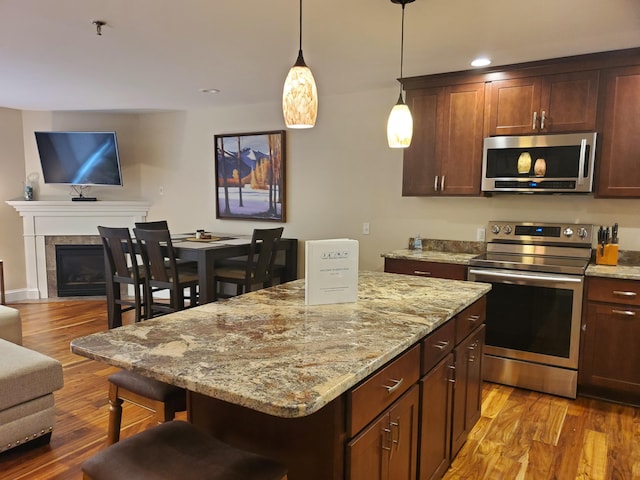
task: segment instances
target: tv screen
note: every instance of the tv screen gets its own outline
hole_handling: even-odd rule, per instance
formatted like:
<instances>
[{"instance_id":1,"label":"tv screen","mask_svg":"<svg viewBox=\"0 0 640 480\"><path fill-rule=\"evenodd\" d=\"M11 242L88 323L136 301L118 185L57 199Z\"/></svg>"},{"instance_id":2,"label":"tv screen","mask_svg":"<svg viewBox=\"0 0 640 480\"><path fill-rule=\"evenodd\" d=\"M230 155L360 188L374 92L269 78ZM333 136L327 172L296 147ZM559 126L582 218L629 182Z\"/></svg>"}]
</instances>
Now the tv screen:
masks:
<instances>
[{"instance_id":1,"label":"tv screen","mask_svg":"<svg viewBox=\"0 0 640 480\"><path fill-rule=\"evenodd\" d=\"M35 132L36 139L45 184L89 185L122 185L121 172L115 132Z\"/></svg>"}]
</instances>

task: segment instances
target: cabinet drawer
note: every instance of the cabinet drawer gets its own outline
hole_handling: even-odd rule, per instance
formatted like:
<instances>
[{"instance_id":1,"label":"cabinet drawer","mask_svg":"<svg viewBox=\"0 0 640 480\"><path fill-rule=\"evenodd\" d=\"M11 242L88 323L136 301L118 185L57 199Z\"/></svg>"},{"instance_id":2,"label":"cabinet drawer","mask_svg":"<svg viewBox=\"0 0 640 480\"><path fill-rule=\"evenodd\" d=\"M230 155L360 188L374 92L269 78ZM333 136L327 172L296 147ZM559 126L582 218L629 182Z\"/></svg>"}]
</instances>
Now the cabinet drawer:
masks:
<instances>
[{"instance_id":1,"label":"cabinet drawer","mask_svg":"<svg viewBox=\"0 0 640 480\"><path fill-rule=\"evenodd\" d=\"M631 280L624 280L604 278L589 278L588 282L588 299L594 301L640 306L640 282Z\"/></svg>"},{"instance_id":2,"label":"cabinet drawer","mask_svg":"<svg viewBox=\"0 0 640 480\"><path fill-rule=\"evenodd\" d=\"M468 307L457 315L455 321L456 326L455 343L459 343L486 320L486 296L483 297Z\"/></svg>"},{"instance_id":3,"label":"cabinet drawer","mask_svg":"<svg viewBox=\"0 0 640 480\"><path fill-rule=\"evenodd\" d=\"M424 339L423 344L421 375L425 375L441 360L452 351L455 343L455 321L453 318Z\"/></svg>"},{"instance_id":4,"label":"cabinet drawer","mask_svg":"<svg viewBox=\"0 0 640 480\"><path fill-rule=\"evenodd\" d=\"M385 258L385 272L407 274L411 275L460 280L466 280L467 270L467 266L460 264L441 263L416 260L397 259Z\"/></svg>"},{"instance_id":5,"label":"cabinet drawer","mask_svg":"<svg viewBox=\"0 0 640 480\"><path fill-rule=\"evenodd\" d=\"M420 372L420 345L416 345L356 387L348 393L348 435L352 437L418 381Z\"/></svg>"}]
</instances>

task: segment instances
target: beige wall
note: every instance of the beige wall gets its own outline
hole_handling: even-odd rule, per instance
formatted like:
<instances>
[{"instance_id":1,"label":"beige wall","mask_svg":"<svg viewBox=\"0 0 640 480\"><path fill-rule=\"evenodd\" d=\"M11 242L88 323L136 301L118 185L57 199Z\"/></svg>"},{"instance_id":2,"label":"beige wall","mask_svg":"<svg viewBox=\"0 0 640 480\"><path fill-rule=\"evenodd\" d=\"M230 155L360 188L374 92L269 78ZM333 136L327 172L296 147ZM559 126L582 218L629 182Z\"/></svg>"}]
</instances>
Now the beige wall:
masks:
<instances>
[{"instance_id":1,"label":"beige wall","mask_svg":"<svg viewBox=\"0 0 640 480\"><path fill-rule=\"evenodd\" d=\"M23 193L25 179L24 156L22 137L22 115L20 111L0 108L0 199L4 201L0 202L0 257L3 261L6 290L22 288L26 285L26 274L24 264L24 247L22 233L22 219L13 208L6 204L4 200L21 197Z\"/></svg>"},{"instance_id":2,"label":"beige wall","mask_svg":"<svg viewBox=\"0 0 640 480\"><path fill-rule=\"evenodd\" d=\"M401 197L402 151L387 148L385 133L387 115L397 96L397 89L384 90L321 98L317 126L310 130L287 130L287 218L285 235L303 240L349 236L360 241L360 264L363 269L383 270L382 252L405 247L408 237L418 234L429 238L475 240L477 227L484 227L489 220L520 220L620 224L621 249L640 250L640 200L597 200L590 196L523 196L506 195L487 198L405 198ZM39 129L112 129L117 131L125 185L124 189L102 188L91 192L100 198L148 199L153 203L149 219L167 218L173 231L192 231L198 227L219 232L249 233L254 226L274 225L270 223L215 219L213 134L284 129L279 102L270 104L250 105L233 108L211 108L180 112L137 114L24 112L25 173L18 173L14 193L2 194L9 198L21 194L21 180L26 173L40 172L33 131ZM68 198L68 187L40 186L40 198ZM371 235L362 235L362 222L370 222ZM20 243L22 233L14 233L11 242ZM9 155L2 142L0 158Z\"/></svg>"}]
</instances>

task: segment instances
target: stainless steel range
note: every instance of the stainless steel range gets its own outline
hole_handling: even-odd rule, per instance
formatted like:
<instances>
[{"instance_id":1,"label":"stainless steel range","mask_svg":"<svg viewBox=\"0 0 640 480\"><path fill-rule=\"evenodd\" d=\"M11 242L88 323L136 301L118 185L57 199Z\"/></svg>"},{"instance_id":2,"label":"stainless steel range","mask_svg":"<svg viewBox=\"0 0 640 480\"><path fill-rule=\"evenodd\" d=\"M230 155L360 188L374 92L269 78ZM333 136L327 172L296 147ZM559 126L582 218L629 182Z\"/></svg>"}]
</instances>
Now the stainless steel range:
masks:
<instances>
[{"instance_id":1,"label":"stainless steel range","mask_svg":"<svg viewBox=\"0 0 640 480\"><path fill-rule=\"evenodd\" d=\"M586 224L565 224L492 221L487 225L487 253L470 260L468 280L492 283L487 300L486 340L484 366L484 380L576 398L581 312L585 271L591 256L593 226Z\"/></svg>"}]
</instances>

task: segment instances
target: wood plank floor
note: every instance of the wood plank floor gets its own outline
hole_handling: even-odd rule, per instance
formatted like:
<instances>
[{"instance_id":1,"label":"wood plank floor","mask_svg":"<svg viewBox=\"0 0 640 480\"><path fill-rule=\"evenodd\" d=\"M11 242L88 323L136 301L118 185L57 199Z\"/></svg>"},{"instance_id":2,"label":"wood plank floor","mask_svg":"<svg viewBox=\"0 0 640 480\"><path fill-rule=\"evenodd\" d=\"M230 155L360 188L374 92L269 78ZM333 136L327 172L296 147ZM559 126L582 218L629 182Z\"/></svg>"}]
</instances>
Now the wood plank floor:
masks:
<instances>
[{"instance_id":1,"label":"wood plank floor","mask_svg":"<svg viewBox=\"0 0 640 480\"><path fill-rule=\"evenodd\" d=\"M640 409L584 398L575 401L538 393L487 383L483 390L483 414L458 456L444 478L448 480L465 479L545 480L549 479L640 480ZM14 450L0 454L0 480L44 480L81 479L80 463L105 446L108 412L106 377L116 369L69 353L71 339L106 329L106 306L103 300L72 300L27 303L10 305L20 310L23 321L24 345L58 359L63 364L65 387L55 393L57 422L50 445L40 447ZM124 404L122 439L153 425L153 417L145 410L130 404Z\"/></svg>"}]
</instances>

